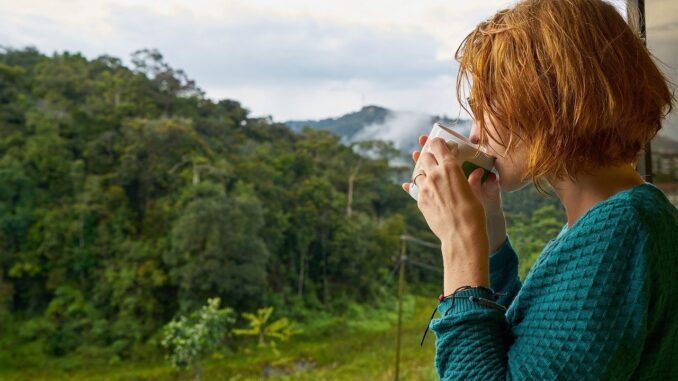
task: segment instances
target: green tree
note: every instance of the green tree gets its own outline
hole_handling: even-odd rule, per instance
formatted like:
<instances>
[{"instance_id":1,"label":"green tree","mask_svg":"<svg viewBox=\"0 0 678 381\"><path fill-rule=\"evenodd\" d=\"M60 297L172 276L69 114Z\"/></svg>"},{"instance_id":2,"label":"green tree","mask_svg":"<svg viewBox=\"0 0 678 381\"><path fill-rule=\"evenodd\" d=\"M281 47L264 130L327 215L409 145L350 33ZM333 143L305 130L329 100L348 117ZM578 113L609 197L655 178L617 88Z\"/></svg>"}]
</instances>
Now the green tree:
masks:
<instances>
[{"instance_id":1,"label":"green tree","mask_svg":"<svg viewBox=\"0 0 678 381\"><path fill-rule=\"evenodd\" d=\"M65 285L60 287L55 291L55 296L50 303L45 313L45 317L48 327L47 350L51 353L57 355L63 355L75 349L92 338L91 334L93 326L100 325L96 309L90 303L86 301L81 292L77 289Z\"/></svg>"},{"instance_id":2,"label":"green tree","mask_svg":"<svg viewBox=\"0 0 678 381\"><path fill-rule=\"evenodd\" d=\"M507 219L508 233L515 248L519 256L519 276L524 279L532 266L547 244L549 240L554 239L567 221L563 210L549 204L542 206L533 212L532 216L528 219L521 215L510 215Z\"/></svg>"},{"instance_id":3,"label":"green tree","mask_svg":"<svg viewBox=\"0 0 678 381\"><path fill-rule=\"evenodd\" d=\"M257 302L265 289L266 265L269 254L263 241L258 234L264 223L260 202L253 196L243 194L237 190L234 195L227 195L221 186L207 182L202 182L186 192L179 216L171 228L171 249L164 254L164 262L169 267L172 280L178 285L180 302L186 307L191 307L195 300L199 300L207 295L218 295L229 301L235 307L240 308Z\"/></svg>"},{"instance_id":4,"label":"green tree","mask_svg":"<svg viewBox=\"0 0 678 381\"><path fill-rule=\"evenodd\" d=\"M163 329L163 339L161 343L169 352L167 358L176 369L190 368L194 370L194 380L201 380L201 368L200 361L206 356L214 352L219 346L234 321L232 308L220 308L220 298L210 298L205 306L187 316L181 316L172 320Z\"/></svg>"},{"instance_id":5,"label":"green tree","mask_svg":"<svg viewBox=\"0 0 678 381\"><path fill-rule=\"evenodd\" d=\"M287 341L291 336L303 332L295 323L284 317L271 322L268 321L272 315L274 308L272 307L259 308L256 314L248 313L243 313L242 316L248 321L249 327L241 329L233 328L233 334L241 336L253 336L257 337L257 345L261 347L270 347L278 355L275 341Z\"/></svg>"},{"instance_id":6,"label":"green tree","mask_svg":"<svg viewBox=\"0 0 678 381\"><path fill-rule=\"evenodd\" d=\"M151 95L157 103L161 105L164 117L172 116L175 107L180 103L182 97L201 97L205 94L196 86L195 81L188 78L187 74L182 69L175 69L165 62L161 53L155 49L142 49L132 53L132 60L136 71L143 74L151 80L152 86Z\"/></svg>"}]
</instances>

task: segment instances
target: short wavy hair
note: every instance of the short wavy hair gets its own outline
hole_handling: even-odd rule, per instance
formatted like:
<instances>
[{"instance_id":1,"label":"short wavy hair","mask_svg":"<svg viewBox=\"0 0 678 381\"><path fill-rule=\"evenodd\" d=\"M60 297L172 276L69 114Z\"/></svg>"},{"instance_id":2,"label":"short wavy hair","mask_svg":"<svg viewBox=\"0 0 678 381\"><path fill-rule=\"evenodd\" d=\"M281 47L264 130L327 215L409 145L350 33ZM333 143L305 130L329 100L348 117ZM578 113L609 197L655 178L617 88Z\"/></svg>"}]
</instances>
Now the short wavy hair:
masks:
<instances>
[{"instance_id":1,"label":"short wavy hair","mask_svg":"<svg viewBox=\"0 0 678 381\"><path fill-rule=\"evenodd\" d=\"M634 24L628 24L613 5L600 0L524 0L481 23L464 39L454 55L460 66L457 78L457 98L464 109L470 112L462 100L463 83L470 89L469 107L480 128L480 143L486 144L488 134L509 152L514 136L526 144L528 155L527 169L522 179L529 177L539 192L547 195L539 181L548 174L560 180L568 177L573 180L580 174L597 167L637 162L640 152L661 128L662 120L672 111L675 98L667 79L658 68L651 53L646 48ZM492 135L486 128L485 116L497 128L508 128L510 137L508 144Z\"/></svg>"}]
</instances>

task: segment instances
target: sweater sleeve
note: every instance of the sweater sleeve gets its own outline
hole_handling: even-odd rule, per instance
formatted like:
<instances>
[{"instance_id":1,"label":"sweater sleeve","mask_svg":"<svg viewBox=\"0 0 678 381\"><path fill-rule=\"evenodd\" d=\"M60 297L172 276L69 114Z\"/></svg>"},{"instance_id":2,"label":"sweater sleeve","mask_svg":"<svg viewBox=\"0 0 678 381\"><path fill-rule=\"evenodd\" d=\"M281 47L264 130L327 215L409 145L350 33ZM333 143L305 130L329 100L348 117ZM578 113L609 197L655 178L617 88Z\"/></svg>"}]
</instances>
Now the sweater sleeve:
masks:
<instances>
[{"instance_id":1,"label":"sweater sleeve","mask_svg":"<svg viewBox=\"0 0 678 381\"><path fill-rule=\"evenodd\" d=\"M491 254L489 258L490 286L495 292L506 294L499 296L496 302L508 308L511 303L520 289L522 284L518 276L518 265L519 261L516 253L511 244L508 234L503 244L498 250Z\"/></svg>"},{"instance_id":2,"label":"sweater sleeve","mask_svg":"<svg viewBox=\"0 0 678 381\"><path fill-rule=\"evenodd\" d=\"M467 299L447 299L437 305L441 318L432 320L430 328L436 335L435 367L440 380L527 380L531 379L626 380L637 366L645 340L648 303L644 292L646 275L643 248L648 235L638 222L616 220L609 218L568 236L569 241L542 253L544 258L525 281L510 310L503 312ZM473 288L458 292L459 296L477 296L492 300L492 292L483 288Z\"/></svg>"}]
</instances>

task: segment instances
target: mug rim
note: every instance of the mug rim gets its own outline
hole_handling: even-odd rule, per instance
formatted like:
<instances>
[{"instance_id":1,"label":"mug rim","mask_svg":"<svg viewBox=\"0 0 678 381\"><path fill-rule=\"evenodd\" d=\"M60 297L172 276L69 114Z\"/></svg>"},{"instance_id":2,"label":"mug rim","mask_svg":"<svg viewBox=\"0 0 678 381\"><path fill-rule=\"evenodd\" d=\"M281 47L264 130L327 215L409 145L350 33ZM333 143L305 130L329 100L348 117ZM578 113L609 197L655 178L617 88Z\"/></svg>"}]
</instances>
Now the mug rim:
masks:
<instances>
[{"instance_id":1,"label":"mug rim","mask_svg":"<svg viewBox=\"0 0 678 381\"><path fill-rule=\"evenodd\" d=\"M442 122L438 121L434 124L441 128L447 132L460 139L465 143L470 145L474 147L475 148L479 149L479 145L474 143L473 143L464 136L461 134L446 126L442 123Z\"/></svg>"},{"instance_id":2,"label":"mug rim","mask_svg":"<svg viewBox=\"0 0 678 381\"><path fill-rule=\"evenodd\" d=\"M469 146L473 149L479 152L490 160L492 161L492 166L496 162L496 157L489 154L487 145L476 144L471 142L470 140L460 133L445 125L440 121L434 122L434 127L438 127L447 132L456 138L460 140L465 144Z\"/></svg>"}]
</instances>

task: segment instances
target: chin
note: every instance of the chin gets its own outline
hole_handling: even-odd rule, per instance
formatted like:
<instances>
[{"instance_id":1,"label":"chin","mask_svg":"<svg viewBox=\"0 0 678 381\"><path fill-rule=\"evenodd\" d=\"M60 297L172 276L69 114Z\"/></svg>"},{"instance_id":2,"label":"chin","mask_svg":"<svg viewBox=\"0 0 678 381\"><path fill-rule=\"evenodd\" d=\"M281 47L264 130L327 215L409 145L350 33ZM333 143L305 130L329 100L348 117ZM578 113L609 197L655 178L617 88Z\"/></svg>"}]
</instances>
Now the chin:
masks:
<instances>
[{"instance_id":1,"label":"chin","mask_svg":"<svg viewBox=\"0 0 678 381\"><path fill-rule=\"evenodd\" d=\"M501 173L499 176L499 181L498 185L499 185L501 191L506 192L514 192L519 190L525 187L530 182L528 181L520 183L517 178L513 178L513 177L509 175L505 176L501 176Z\"/></svg>"}]
</instances>

